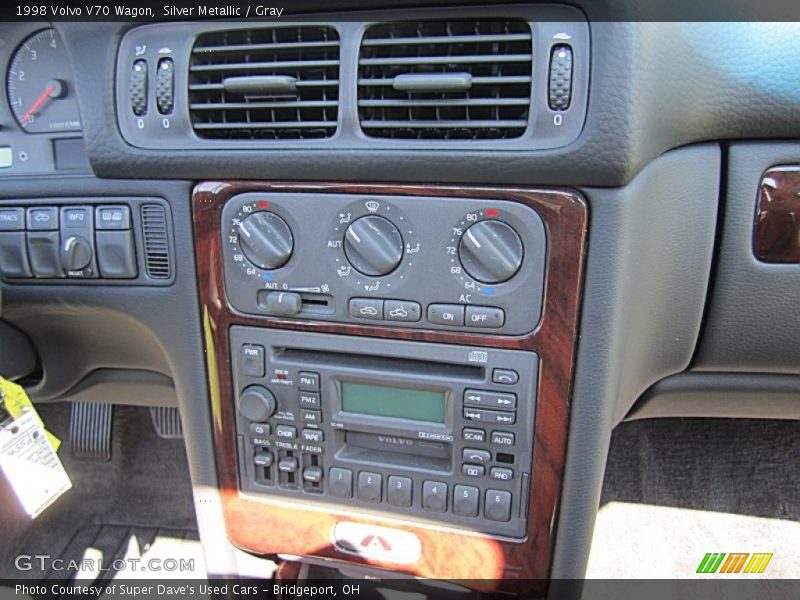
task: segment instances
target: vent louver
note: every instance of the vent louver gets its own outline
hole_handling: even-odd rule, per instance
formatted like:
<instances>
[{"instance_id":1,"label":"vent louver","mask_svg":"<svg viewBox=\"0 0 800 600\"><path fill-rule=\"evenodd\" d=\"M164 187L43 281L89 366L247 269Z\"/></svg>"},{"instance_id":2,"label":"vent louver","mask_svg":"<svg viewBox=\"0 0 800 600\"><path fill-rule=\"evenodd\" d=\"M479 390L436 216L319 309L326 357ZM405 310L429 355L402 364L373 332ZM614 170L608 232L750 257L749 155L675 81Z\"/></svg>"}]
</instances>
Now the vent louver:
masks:
<instances>
[{"instance_id":1,"label":"vent louver","mask_svg":"<svg viewBox=\"0 0 800 600\"><path fill-rule=\"evenodd\" d=\"M171 278L171 265L166 211L163 206L155 204L144 204L141 208L141 213L144 244L146 273L150 278L162 280Z\"/></svg>"},{"instance_id":2,"label":"vent louver","mask_svg":"<svg viewBox=\"0 0 800 600\"><path fill-rule=\"evenodd\" d=\"M521 20L461 20L380 24L370 27L363 38L359 59L358 106L361 128L370 137L405 139L486 140L520 138L527 130L531 97L532 63L532 38L530 24Z\"/></svg>"},{"instance_id":3,"label":"vent louver","mask_svg":"<svg viewBox=\"0 0 800 600\"><path fill-rule=\"evenodd\" d=\"M337 124L339 93L339 35L334 27L309 25L209 32L199 36L192 51L189 73L189 99L191 120L196 135L203 138L245 140L274 140L328 138L335 134Z\"/></svg>"}]
</instances>

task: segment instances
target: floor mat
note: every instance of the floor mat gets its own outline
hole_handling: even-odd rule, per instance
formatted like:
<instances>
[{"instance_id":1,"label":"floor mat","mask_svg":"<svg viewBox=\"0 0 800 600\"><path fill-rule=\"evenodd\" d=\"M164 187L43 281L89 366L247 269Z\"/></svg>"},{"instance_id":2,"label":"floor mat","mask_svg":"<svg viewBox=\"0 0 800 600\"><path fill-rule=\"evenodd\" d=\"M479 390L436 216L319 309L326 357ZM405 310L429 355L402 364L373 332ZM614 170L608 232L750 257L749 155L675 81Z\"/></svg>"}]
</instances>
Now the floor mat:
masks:
<instances>
[{"instance_id":1,"label":"floor mat","mask_svg":"<svg viewBox=\"0 0 800 600\"><path fill-rule=\"evenodd\" d=\"M72 456L67 443L62 444L59 454L74 486L34 521L18 519L12 522L6 517L2 524L2 531L9 533L0 537L0 579L38 579L49 575L49 570L20 570L15 563L20 555L63 557L80 536L90 536L96 531L105 551L121 532L113 524L133 524L139 534L147 529L164 531L193 532L197 530L190 479L183 441L178 439L164 439L159 437L153 427L150 412L146 407L116 406L114 413L111 461L79 460ZM67 441L69 427L69 404L57 404L38 407L47 428L62 440Z\"/></svg>"},{"instance_id":2,"label":"floor mat","mask_svg":"<svg viewBox=\"0 0 800 600\"><path fill-rule=\"evenodd\" d=\"M761 576L773 578L800 578L800 565L796 558L800 553L800 423L788 421L725 420L716 419L663 419L623 423L614 431L587 575L592 578L681 578L702 576L696 572L706 553L770 553L774 556Z\"/></svg>"},{"instance_id":3,"label":"floor mat","mask_svg":"<svg viewBox=\"0 0 800 600\"><path fill-rule=\"evenodd\" d=\"M202 578L204 574L201 545L196 531L120 525L93 524L79 530L56 561L50 561L46 578L52 580L75 579L85 584L90 581L101 583L119 579Z\"/></svg>"}]
</instances>

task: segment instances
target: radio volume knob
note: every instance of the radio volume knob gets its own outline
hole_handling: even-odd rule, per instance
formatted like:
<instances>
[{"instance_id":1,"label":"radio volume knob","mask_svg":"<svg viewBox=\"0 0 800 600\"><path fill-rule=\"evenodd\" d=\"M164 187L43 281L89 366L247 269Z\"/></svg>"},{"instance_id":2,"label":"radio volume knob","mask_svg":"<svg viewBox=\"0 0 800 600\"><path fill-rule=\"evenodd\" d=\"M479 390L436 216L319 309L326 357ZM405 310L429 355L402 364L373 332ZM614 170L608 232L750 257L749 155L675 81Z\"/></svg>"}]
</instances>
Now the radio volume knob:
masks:
<instances>
[{"instance_id":1,"label":"radio volume knob","mask_svg":"<svg viewBox=\"0 0 800 600\"><path fill-rule=\"evenodd\" d=\"M520 267L523 259L523 247L520 237L512 227L504 222L497 220L485 220L472 225L462 236L459 246L459 258L465 271L473 278L484 283L500 283L508 280L516 274Z\"/></svg>"},{"instance_id":2,"label":"radio volume knob","mask_svg":"<svg viewBox=\"0 0 800 600\"><path fill-rule=\"evenodd\" d=\"M293 240L292 231L283 219L274 213L266 211L260 211L249 215L238 225L238 235L242 251L249 261L258 267L268 270L272 270L282 267L291 257L293 250Z\"/></svg>"},{"instance_id":3,"label":"radio volume knob","mask_svg":"<svg viewBox=\"0 0 800 600\"><path fill-rule=\"evenodd\" d=\"M239 413L251 422L263 422L275 413L277 407L277 403L273 394L267 389L261 386L255 385L247 388L243 391L239 399Z\"/></svg>"},{"instance_id":4,"label":"radio volume knob","mask_svg":"<svg viewBox=\"0 0 800 600\"><path fill-rule=\"evenodd\" d=\"M344 248L347 259L354 268L365 275L376 277L390 274L399 264L403 255L403 240L401 234L392 222L382 217L374 215L369 215L358 219L349 226L345 234Z\"/></svg>"}]
</instances>

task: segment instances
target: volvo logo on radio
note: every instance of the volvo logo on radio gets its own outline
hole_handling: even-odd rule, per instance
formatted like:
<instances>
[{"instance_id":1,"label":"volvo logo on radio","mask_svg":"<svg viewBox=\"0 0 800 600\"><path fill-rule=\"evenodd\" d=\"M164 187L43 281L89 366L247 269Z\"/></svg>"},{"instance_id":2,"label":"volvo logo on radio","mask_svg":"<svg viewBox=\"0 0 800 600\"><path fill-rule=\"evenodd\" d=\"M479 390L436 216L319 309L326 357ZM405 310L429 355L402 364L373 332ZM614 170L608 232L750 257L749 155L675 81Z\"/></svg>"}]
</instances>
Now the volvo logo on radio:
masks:
<instances>
[{"instance_id":1,"label":"volvo logo on radio","mask_svg":"<svg viewBox=\"0 0 800 600\"><path fill-rule=\"evenodd\" d=\"M413 445L413 440L403 438L387 436L381 435L377 436L378 441L384 444L397 445L405 445L409 446Z\"/></svg>"}]
</instances>

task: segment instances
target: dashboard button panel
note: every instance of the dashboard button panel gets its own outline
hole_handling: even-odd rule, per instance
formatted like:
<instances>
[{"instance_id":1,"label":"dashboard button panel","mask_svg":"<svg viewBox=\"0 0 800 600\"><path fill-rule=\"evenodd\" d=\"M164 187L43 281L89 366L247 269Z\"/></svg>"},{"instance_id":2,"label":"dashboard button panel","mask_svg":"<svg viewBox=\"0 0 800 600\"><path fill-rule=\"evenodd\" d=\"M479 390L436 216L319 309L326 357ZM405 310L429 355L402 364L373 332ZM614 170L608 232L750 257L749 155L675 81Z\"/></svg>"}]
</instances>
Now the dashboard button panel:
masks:
<instances>
[{"instance_id":1,"label":"dashboard button panel","mask_svg":"<svg viewBox=\"0 0 800 600\"><path fill-rule=\"evenodd\" d=\"M403 196L247 192L230 198L222 209L221 222L225 292L231 305L239 312L268 317L291 318L400 327L476 331L486 334L519 335L534 331L541 317L547 242L543 222L537 211L517 201Z\"/></svg>"}]
</instances>

